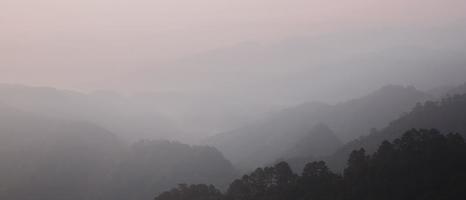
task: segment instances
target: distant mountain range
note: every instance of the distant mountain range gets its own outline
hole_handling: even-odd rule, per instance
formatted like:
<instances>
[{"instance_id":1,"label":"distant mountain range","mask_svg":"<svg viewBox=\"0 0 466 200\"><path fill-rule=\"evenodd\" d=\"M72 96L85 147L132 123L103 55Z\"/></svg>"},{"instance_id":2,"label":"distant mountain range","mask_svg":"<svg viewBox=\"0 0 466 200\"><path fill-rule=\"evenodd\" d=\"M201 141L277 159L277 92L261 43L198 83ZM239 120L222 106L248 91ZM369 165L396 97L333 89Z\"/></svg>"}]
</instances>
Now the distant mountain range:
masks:
<instances>
[{"instance_id":1,"label":"distant mountain range","mask_svg":"<svg viewBox=\"0 0 466 200\"><path fill-rule=\"evenodd\" d=\"M155 193L176 186L179 182L197 183L202 182L215 184L221 188L233 178L236 173L231 163L215 148L200 146L192 146L175 142L146 140L130 145L118 139L116 135L104 128L93 123L67 119L59 119L23 111L4 104L0 104L0 182L0 199L38 199L59 200L138 199L151 199Z\"/></svg>"},{"instance_id":2,"label":"distant mountain range","mask_svg":"<svg viewBox=\"0 0 466 200\"><path fill-rule=\"evenodd\" d=\"M157 112L154 108L112 92L100 91L88 94L45 87L34 87L18 85L0 84L0 103L23 111L50 118L80 121L86 121L100 126L114 133L120 138L125 140L136 141L140 139L174 139L179 137L182 133L171 120Z\"/></svg>"},{"instance_id":3,"label":"distant mountain range","mask_svg":"<svg viewBox=\"0 0 466 200\"><path fill-rule=\"evenodd\" d=\"M241 168L245 169L249 169L267 164L296 149L296 146L303 146L301 141L320 141L319 138L311 138L320 134L307 135L314 130L316 125L321 124L328 126L329 130L324 132L335 135L327 135L334 140L323 141L320 145L328 147L325 151L319 150L320 151L308 152L309 156L325 156L333 153L333 151L339 148L341 144L340 140L344 143L362 136L368 134L371 129L377 129L382 128L387 125L392 120L397 118L412 108L418 102L425 101L432 96L413 87L407 87L391 85L382 88L368 95L355 99L333 105L312 102L286 109L264 120L230 132L221 134L208 139L206 143L215 147L222 151L228 159Z\"/></svg>"},{"instance_id":4,"label":"distant mountain range","mask_svg":"<svg viewBox=\"0 0 466 200\"><path fill-rule=\"evenodd\" d=\"M119 138L119 134L126 134L133 125L136 133L144 133L146 126L138 127L138 116L150 121L155 113L136 110L129 115L124 115L132 104L123 98L106 93L88 95L45 88L35 88L4 85L0 86L0 148L0 199L67 199L71 200L124 199L151 199L157 193L175 186L179 183L211 183L222 188L237 175L234 165L242 170L248 170L280 161L287 161L295 171L301 170L306 162L324 159L333 170L339 171L345 167L349 153L362 147L369 153L373 153L382 141L398 138L410 128L435 128L443 133L456 132L466 135L466 85L444 88L434 91L422 92L412 87L386 86L366 96L333 105L321 103L308 103L283 110L268 118L239 129L212 137L206 143L213 146L193 146L180 143L158 140L143 140L130 145ZM153 131L158 127L155 123L146 125ZM105 126L114 123L121 123L114 126ZM127 125L126 129L119 129Z\"/></svg>"},{"instance_id":5,"label":"distant mountain range","mask_svg":"<svg viewBox=\"0 0 466 200\"><path fill-rule=\"evenodd\" d=\"M466 137L466 127L464 123L466 108L466 83L459 86L442 87L441 90L429 91L430 96L432 100L418 103L400 117L394 119L384 127L380 129L373 129L366 135L357 138L343 145L333 154L326 156L319 157L303 154L281 159L289 162L290 166L296 170L302 170L306 162L324 159L332 169L336 171L340 171L346 166L347 158L353 150L363 148L369 153L374 152L379 144L385 140L391 141L399 137L405 132L411 129L416 128L429 129L434 128L439 130L444 133L459 133ZM310 142L308 145L312 145Z\"/></svg>"}]
</instances>

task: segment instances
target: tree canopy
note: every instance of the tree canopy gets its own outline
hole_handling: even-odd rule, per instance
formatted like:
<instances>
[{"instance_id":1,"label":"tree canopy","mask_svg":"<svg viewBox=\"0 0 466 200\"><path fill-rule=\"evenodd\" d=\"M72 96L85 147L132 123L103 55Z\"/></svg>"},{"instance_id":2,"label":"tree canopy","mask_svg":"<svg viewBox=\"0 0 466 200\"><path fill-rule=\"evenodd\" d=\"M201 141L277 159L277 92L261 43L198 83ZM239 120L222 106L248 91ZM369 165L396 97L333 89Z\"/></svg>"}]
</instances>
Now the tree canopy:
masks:
<instances>
[{"instance_id":1,"label":"tree canopy","mask_svg":"<svg viewBox=\"0 0 466 200\"><path fill-rule=\"evenodd\" d=\"M364 149L353 150L349 157L347 166L342 174L332 173L323 161L312 162L307 164L300 175L293 173L286 162L281 162L271 167L258 168L251 173L233 181L223 195L211 186L199 185L188 186L182 185L178 188L161 194L154 200L209 200L213 199L230 200L299 200L303 199L324 200L370 200L374 199L383 200L462 199L466 199L466 192L464 188L466 184L466 143L460 134L448 134L444 135L434 129L411 129L393 142L385 141L380 144L377 151L369 156Z\"/></svg>"}]
</instances>

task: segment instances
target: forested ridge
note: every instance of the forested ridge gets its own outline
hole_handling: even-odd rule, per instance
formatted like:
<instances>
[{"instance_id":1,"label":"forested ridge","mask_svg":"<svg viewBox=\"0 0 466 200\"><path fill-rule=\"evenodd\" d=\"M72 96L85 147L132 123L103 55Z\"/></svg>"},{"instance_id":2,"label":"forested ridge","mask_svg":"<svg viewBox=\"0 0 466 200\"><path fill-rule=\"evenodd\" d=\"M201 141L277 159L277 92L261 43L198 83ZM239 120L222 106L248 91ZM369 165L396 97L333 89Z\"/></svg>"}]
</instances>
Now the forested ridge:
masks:
<instances>
[{"instance_id":1,"label":"forested ridge","mask_svg":"<svg viewBox=\"0 0 466 200\"><path fill-rule=\"evenodd\" d=\"M365 200L377 199L381 200L462 199L466 199L466 192L463 188L466 184L466 144L462 136L456 133L442 134L434 129L413 129L406 132L399 138L392 142L386 141L382 142L373 154L369 154L363 149L354 150L350 155L347 161L347 166L342 173L332 172L323 161L309 162L300 174L294 173L286 162L281 162L270 167L258 168L251 173L233 181L226 192L222 193L212 185L189 185L181 184L179 187L163 193L156 197L155 200L298 200L303 199L326 200Z\"/></svg>"},{"instance_id":2,"label":"forested ridge","mask_svg":"<svg viewBox=\"0 0 466 200\"><path fill-rule=\"evenodd\" d=\"M466 199L466 193L463 189L466 185L466 144L463 137L466 132L465 122L466 94L445 96L442 100L419 103L409 112L397 119L392 121L387 127L381 130L372 130L370 134L346 144L333 155L328 157L323 157L326 161L320 161L313 157L299 157L290 160L295 164L309 160L302 168L290 166L286 160L267 167L258 168L252 172L233 181L227 190L222 193L212 185L188 185L182 184L177 188L160 194L154 200L183 200L187 199L208 200L296 200L304 199L325 200L370 200L374 199L383 200L448 199ZM300 151L306 151L305 147Z\"/></svg>"},{"instance_id":3,"label":"forested ridge","mask_svg":"<svg viewBox=\"0 0 466 200\"><path fill-rule=\"evenodd\" d=\"M442 199L465 199L462 189L466 184L465 146L463 138L466 131L466 94L445 96L442 100L420 102L409 111L392 121L384 128L372 130L369 134L345 144L341 142L333 129L327 123L318 123L300 115L295 115L299 107L290 112L293 118L276 118L276 124L262 131L281 126L280 119L286 119L288 125L276 130L266 138L258 137L241 145L258 145L263 153L275 160L240 173L238 168L223 156L223 152L213 147L198 145L191 145L165 140L142 140L132 143L122 141L116 134L93 122L67 119L59 119L0 103L0 186L0 199L13 200L100 200L104 199L121 200L153 199L156 195L156 200L282 200L319 199L328 200L379 199L383 200ZM364 114L364 118L390 108L386 102L381 106L373 98L357 104L361 108L368 104L381 110ZM411 89L390 86L377 95L378 99L402 92L409 94ZM358 118L362 112L348 112L345 117ZM285 151L267 152L277 148ZM235 180L238 174L247 174ZM177 188L165 191L179 184ZM297 124L288 122L298 120ZM287 134L290 129L292 134Z\"/></svg>"},{"instance_id":4,"label":"forested ridge","mask_svg":"<svg viewBox=\"0 0 466 200\"><path fill-rule=\"evenodd\" d=\"M374 152L380 143L385 140L392 141L401 136L404 131L414 128L421 129L436 129L442 132L448 133L451 132L460 133L464 138L466 135L466 94L457 94L455 95L450 95L437 101L427 101L423 103L419 103L409 112L399 118L394 120L386 127L380 130L373 129L370 134L369 134L352 141L346 144L329 157L324 158L332 169L337 170L342 170L345 164L344 161L354 149L364 148L370 153Z\"/></svg>"},{"instance_id":5,"label":"forested ridge","mask_svg":"<svg viewBox=\"0 0 466 200\"><path fill-rule=\"evenodd\" d=\"M0 0L0 200L466 200L466 0Z\"/></svg>"}]
</instances>

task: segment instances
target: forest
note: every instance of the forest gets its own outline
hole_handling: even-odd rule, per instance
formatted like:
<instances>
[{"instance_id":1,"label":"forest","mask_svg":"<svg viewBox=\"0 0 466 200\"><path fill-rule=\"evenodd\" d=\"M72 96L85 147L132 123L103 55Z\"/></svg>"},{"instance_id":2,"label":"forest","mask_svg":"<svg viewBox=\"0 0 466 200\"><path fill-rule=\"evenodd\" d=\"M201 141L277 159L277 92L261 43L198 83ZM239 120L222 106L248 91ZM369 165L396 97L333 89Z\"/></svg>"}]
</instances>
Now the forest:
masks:
<instances>
[{"instance_id":1,"label":"forest","mask_svg":"<svg viewBox=\"0 0 466 200\"><path fill-rule=\"evenodd\" d=\"M466 199L466 193L463 188L466 184L466 144L464 140L466 126L464 122L466 105L466 94L458 95L448 95L440 100L419 103L408 113L393 121L386 127L381 130L371 130L371 133L346 144L329 156L324 156L322 161L315 157L298 157L290 160L292 165L285 161L281 161L267 167L258 168L240 178L233 181L223 193L212 185L190 185L182 184L175 188L160 194L154 200L183 200L192 199L207 200L211 199L242 200L249 200L274 199L278 200L307 199L325 200L348 199L404 199L408 200L417 199ZM324 160L331 163L330 168ZM306 163L301 168L300 163ZM434 129L428 127L439 127ZM324 128L323 132L328 133Z\"/></svg>"},{"instance_id":2,"label":"forest","mask_svg":"<svg viewBox=\"0 0 466 200\"><path fill-rule=\"evenodd\" d=\"M142 0L0 0L0 200L466 200L466 0Z\"/></svg>"},{"instance_id":3,"label":"forest","mask_svg":"<svg viewBox=\"0 0 466 200\"><path fill-rule=\"evenodd\" d=\"M35 112L17 109L19 101L9 101L20 94L34 97L43 92L41 99L51 94L51 91L33 88L23 89L3 98L8 104L0 104L0 158L2 162L0 169L0 199L97 200L101 199L212 200L248 200L275 199L279 200L312 199L462 199L466 196L462 189L466 182L466 145L463 138L466 132L466 84L449 88L436 96L409 87L386 86L368 95L335 105L306 104L280 111L267 120L209 138L204 145L190 145L175 141L148 139L131 142L126 142L110 131L98 120L91 122L78 121L80 110L89 109L89 103L73 104L78 107L67 110L68 113L76 113L74 120L40 116ZM230 149L224 145L227 141L245 148ZM49 114L67 116L68 114L49 109ZM72 95L66 98L78 102L84 97ZM42 110L37 101L26 106ZM343 133L354 139L345 143L342 137ZM341 117L350 118L351 114L359 117L346 122ZM52 91L52 98L59 95L61 91ZM235 156L247 153L244 158ZM67 106L68 101L62 101L63 106ZM357 132L366 129L366 134ZM373 127L377 123L386 125ZM255 163L255 167L245 168ZM369 124L362 122L372 120Z\"/></svg>"},{"instance_id":4,"label":"forest","mask_svg":"<svg viewBox=\"0 0 466 200\"><path fill-rule=\"evenodd\" d=\"M306 164L302 172L298 174L294 173L287 162L281 162L270 167L258 168L251 173L233 181L224 194L211 185L191 185L181 184L176 188L161 194L154 200L293 200L306 199L325 200L398 199L402 200L425 199L466 199L466 192L463 188L466 184L466 144L462 136L458 134L449 134L443 135L435 129L428 130L424 129L411 129L392 142L383 141L373 154L367 154L363 148L352 151L347 161L347 166L342 173L331 172L324 161L315 161Z\"/></svg>"}]
</instances>

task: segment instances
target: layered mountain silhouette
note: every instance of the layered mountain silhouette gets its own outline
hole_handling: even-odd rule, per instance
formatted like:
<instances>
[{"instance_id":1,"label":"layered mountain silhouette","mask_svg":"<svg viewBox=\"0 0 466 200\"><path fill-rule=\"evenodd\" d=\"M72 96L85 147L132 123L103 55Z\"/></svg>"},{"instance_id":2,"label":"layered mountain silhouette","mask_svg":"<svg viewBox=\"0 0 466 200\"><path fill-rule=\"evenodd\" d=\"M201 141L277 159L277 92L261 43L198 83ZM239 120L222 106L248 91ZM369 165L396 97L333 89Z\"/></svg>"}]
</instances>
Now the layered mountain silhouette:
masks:
<instances>
[{"instance_id":1,"label":"layered mountain silhouette","mask_svg":"<svg viewBox=\"0 0 466 200\"><path fill-rule=\"evenodd\" d=\"M144 106L139 102L121 95L107 91L99 91L88 94L46 87L34 87L18 85L0 84L0 102L6 105L28 112L51 118L81 121L87 121L98 125L112 132L122 139L133 141L140 139L173 139L178 137L182 133L175 126L174 122L159 113L150 106Z\"/></svg>"},{"instance_id":2,"label":"layered mountain silhouette","mask_svg":"<svg viewBox=\"0 0 466 200\"><path fill-rule=\"evenodd\" d=\"M328 135L329 138L336 138L344 143L350 141L368 133L373 128L383 128L392 120L397 118L404 113L409 111L416 103L428 99L429 95L412 87L408 87L389 85L363 97L332 105L320 103L307 103L291 108L285 109L267 119L227 133L220 134L209 139L206 143L216 147L225 154L226 157L241 168L248 169L272 162L277 159L277 155L282 156L296 147L298 141L305 141L320 140L308 135L318 124L325 124L337 136ZM332 154L339 146L342 143L334 141L320 144L328 147L325 152L321 150L314 152L307 152L315 156L320 156ZM329 135L330 131L323 131Z\"/></svg>"},{"instance_id":3,"label":"layered mountain silhouette","mask_svg":"<svg viewBox=\"0 0 466 200\"><path fill-rule=\"evenodd\" d=\"M196 183L213 183L220 187L225 187L225 184L236 175L232 165L216 148L200 146L192 146L175 142L146 140L130 145L118 139L116 135L98 125L88 122L69 120L61 120L23 111L4 104L0 104L0 181L0 199L25 199L72 200L125 199L151 199L155 193L176 186L179 182Z\"/></svg>"},{"instance_id":4,"label":"layered mountain silhouette","mask_svg":"<svg viewBox=\"0 0 466 200\"><path fill-rule=\"evenodd\" d=\"M345 158L355 149L363 148L370 153L375 151L378 144L385 140L391 141L398 137L400 137L403 132L413 128L420 128L427 129L434 128L446 133L458 133L463 134L463 137L466 136L466 125L465 121L466 117L466 94L448 96L438 101L428 101L424 103L418 103L412 110L412 111L393 121L386 127L378 131L374 131L370 134L350 142L342 147L331 156L325 159L328 163L330 167L336 170L342 170L345 166Z\"/></svg>"},{"instance_id":5,"label":"layered mountain silhouette","mask_svg":"<svg viewBox=\"0 0 466 200\"><path fill-rule=\"evenodd\" d=\"M300 173L293 172L287 162L280 162L270 166L257 168L251 172L233 181L225 192L221 192L212 185L202 184L181 184L177 187L159 194L154 200L292 200L300 200L304 199L325 200L398 199L404 200L419 199L466 199L464 188L466 181L466 144L463 137L458 134L443 134L434 129L411 129L392 142L385 141L380 144L375 152L368 155L364 149L354 150L347 159L348 166L344 169L343 173L336 173L329 169L324 161L308 162Z\"/></svg>"},{"instance_id":6,"label":"layered mountain silhouette","mask_svg":"<svg viewBox=\"0 0 466 200\"><path fill-rule=\"evenodd\" d=\"M203 146L192 146L176 142L162 141L141 141L131 146L127 154L116 167L110 182L106 199L122 200L135 199L151 199L155 193L168 189L180 183L206 183L213 184L221 188L226 188L228 182L236 176L236 172L230 162L224 158L220 152L214 148Z\"/></svg>"},{"instance_id":7,"label":"layered mountain silhouette","mask_svg":"<svg viewBox=\"0 0 466 200\"><path fill-rule=\"evenodd\" d=\"M120 152L121 145L116 136L105 129L92 123L52 119L18 110L4 105L0 105L0 159L2 163L0 167L0 199L88 199L92 196L101 194L100 188L104 187L111 169L114 165Z\"/></svg>"}]
</instances>

